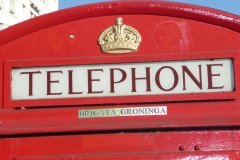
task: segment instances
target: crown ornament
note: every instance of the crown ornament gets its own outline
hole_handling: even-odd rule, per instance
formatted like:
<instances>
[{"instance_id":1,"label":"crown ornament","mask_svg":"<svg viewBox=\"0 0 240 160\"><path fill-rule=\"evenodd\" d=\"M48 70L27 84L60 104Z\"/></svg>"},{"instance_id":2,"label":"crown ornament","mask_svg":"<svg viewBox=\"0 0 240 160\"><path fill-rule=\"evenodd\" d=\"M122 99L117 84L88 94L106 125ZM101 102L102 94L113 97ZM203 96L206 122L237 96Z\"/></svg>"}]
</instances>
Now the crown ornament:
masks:
<instances>
[{"instance_id":1,"label":"crown ornament","mask_svg":"<svg viewBox=\"0 0 240 160\"><path fill-rule=\"evenodd\" d=\"M99 37L98 42L99 46L100 45L102 52L107 53L125 53L137 51L139 46L142 39L142 38L138 31L130 26L123 24L123 21L121 17L117 17L119 18L116 18L116 24L112 26L109 27L103 31Z\"/></svg>"}]
</instances>

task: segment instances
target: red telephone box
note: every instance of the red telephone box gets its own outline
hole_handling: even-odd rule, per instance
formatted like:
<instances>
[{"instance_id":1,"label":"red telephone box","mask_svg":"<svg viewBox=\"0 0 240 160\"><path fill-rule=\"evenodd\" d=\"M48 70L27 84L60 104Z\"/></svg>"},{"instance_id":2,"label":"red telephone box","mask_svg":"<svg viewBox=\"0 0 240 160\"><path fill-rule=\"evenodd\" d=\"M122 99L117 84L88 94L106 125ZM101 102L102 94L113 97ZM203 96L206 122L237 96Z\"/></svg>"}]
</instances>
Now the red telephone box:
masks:
<instances>
[{"instance_id":1,"label":"red telephone box","mask_svg":"<svg viewBox=\"0 0 240 160\"><path fill-rule=\"evenodd\" d=\"M179 3L148 1L136 2L109 2L76 7L41 16L8 28L0 32L0 71L1 77L0 106L0 159L7 160L16 160L105 159L239 159L240 140L240 84L240 17L221 11Z\"/></svg>"}]
</instances>

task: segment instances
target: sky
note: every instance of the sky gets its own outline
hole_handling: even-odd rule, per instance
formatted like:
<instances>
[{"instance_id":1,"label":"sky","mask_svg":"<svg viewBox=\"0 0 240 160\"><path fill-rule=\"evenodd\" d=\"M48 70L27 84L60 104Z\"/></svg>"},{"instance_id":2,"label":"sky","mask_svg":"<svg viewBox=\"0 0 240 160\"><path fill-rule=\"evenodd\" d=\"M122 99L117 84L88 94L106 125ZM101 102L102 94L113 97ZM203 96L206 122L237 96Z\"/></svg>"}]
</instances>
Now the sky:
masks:
<instances>
[{"instance_id":1,"label":"sky","mask_svg":"<svg viewBox=\"0 0 240 160\"><path fill-rule=\"evenodd\" d=\"M240 0L172 0L170 1L192 4L209 7L211 8L215 8L216 9L221 10L235 14L240 16ZM59 0L59 9L63 9L80 5L83 5L92 3L105 2L110 0Z\"/></svg>"}]
</instances>

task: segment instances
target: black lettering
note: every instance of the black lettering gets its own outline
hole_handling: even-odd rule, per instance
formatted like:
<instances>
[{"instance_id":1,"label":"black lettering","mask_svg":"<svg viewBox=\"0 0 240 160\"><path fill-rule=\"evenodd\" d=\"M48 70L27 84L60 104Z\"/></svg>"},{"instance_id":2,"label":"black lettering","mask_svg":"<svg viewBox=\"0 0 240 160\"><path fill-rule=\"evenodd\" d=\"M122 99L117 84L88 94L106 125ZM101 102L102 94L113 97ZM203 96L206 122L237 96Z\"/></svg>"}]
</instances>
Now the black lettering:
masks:
<instances>
[{"instance_id":1,"label":"black lettering","mask_svg":"<svg viewBox=\"0 0 240 160\"><path fill-rule=\"evenodd\" d=\"M155 108L154 111L154 112L158 114L159 112L159 108Z\"/></svg>"},{"instance_id":2,"label":"black lettering","mask_svg":"<svg viewBox=\"0 0 240 160\"><path fill-rule=\"evenodd\" d=\"M127 109L127 114L130 115L131 115L131 109Z\"/></svg>"},{"instance_id":3,"label":"black lettering","mask_svg":"<svg viewBox=\"0 0 240 160\"><path fill-rule=\"evenodd\" d=\"M161 110L161 113L166 113L165 109L163 107Z\"/></svg>"},{"instance_id":4,"label":"black lettering","mask_svg":"<svg viewBox=\"0 0 240 160\"><path fill-rule=\"evenodd\" d=\"M126 110L124 109L122 109L121 112L122 115L125 115L126 114Z\"/></svg>"},{"instance_id":5,"label":"black lettering","mask_svg":"<svg viewBox=\"0 0 240 160\"><path fill-rule=\"evenodd\" d=\"M134 114L138 114L138 109L133 109L132 112Z\"/></svg>"},{"instance_id":6,"label":"black lettering","mask_svg":"<svg viewBox=\"0 0 240 160\"><path fill-rule=\"evenodd\" d=\"M153 115L153 108L148 108L148 109Z\"/></svg>"},{"instance_id":7,"label":"black lettering","mask_svg":"<svg viewBox=\"0 0 240 160\"><path fill-rule=\"evenodd\" d=\"M144 108L139 108L139 114L144 114Z\"/></svg>"}]
</instances>

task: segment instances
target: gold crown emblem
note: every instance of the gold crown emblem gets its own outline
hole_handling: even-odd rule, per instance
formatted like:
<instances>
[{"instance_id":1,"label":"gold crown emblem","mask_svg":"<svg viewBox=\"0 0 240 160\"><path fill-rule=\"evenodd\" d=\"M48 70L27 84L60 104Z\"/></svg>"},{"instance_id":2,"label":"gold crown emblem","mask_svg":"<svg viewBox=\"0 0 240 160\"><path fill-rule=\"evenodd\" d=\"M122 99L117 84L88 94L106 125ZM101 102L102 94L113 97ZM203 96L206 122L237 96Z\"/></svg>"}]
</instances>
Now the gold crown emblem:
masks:
<instances>
[{"instance_id":1,"label":"gold crown emblem","mask_svg":"<svg viewBox=\"0 0 240 160\"><path fill-rule=\"evenodd\" d=\"M141 36L136 29L133 28L124 24L123 25L122 18L120 17L118 18L116 18L116 24L110 27L103 31L99 37L98 42L98 43L101 47L102 52L109 53L125 53L137 51L139 46L142 39Z\"/></svg>"}]
</instances>

